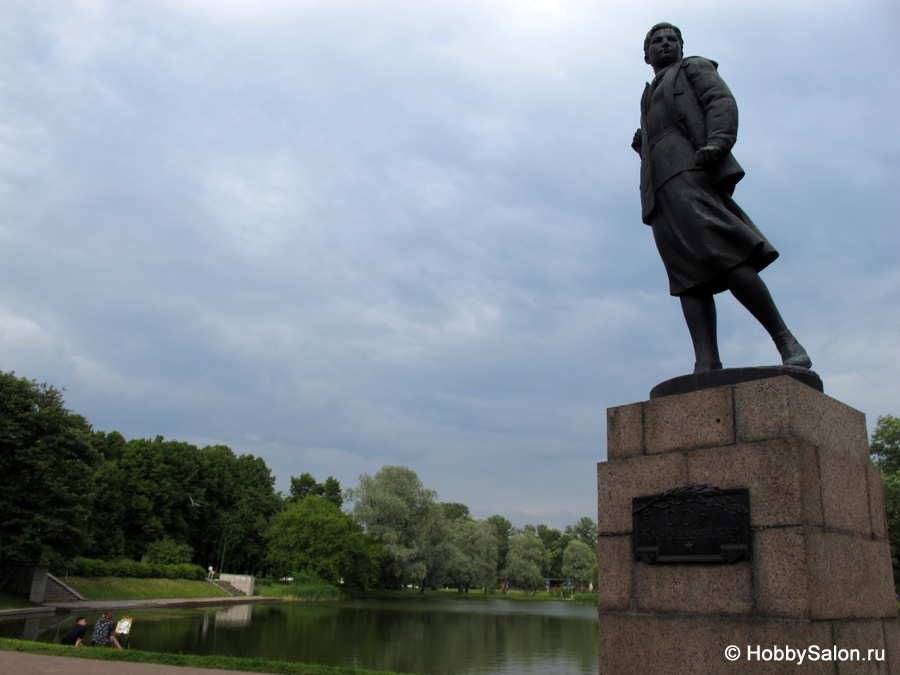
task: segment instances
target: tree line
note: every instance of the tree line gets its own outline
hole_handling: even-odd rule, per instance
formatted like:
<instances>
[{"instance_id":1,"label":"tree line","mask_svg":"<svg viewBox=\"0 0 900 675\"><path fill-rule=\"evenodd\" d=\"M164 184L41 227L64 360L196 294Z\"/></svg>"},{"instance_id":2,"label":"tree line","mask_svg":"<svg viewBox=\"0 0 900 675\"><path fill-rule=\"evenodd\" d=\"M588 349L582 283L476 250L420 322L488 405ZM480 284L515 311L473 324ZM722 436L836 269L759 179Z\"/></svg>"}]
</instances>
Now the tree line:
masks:
<instances>
[{"instance_id":1,"label":"tree line","mask_svg":"<svg viewBox=\"0 0 900 675\"><path fill-rule=\"evenodd\" d=\"M878 416L870 443L870 456L881 472L882 482L895 587L900 591L900 418L890 415Z\"/></svg>"},{"instance_id":2,"label":"tree line","mask_svg":"<svg viewBox=\"0 0 900 675\"><path fill-rule=\"evenodd\" d=\"M333 476L320 483L307 472L291 478L288 495L274 491L275 480L262 458L247 454L237 455L225 445L198 446L162 438L126 440L119 432L95 431L85 418L66 409L60 390L0 370L0 563L44 564L62 570L76 557L168 563L192 563L225 571L277 577L312 574L329 583L381 588L454 586L461 590L512 586L533 590L550 580L567 580L580 589L596 579L596 523L586 516L562 531L542 525L515 528L500 514L476 521L464 504L438 502L436 492L425 487L410 467L385 466L373 476L362 474L356 487L344 490Z\"/></svg>"}]
</instances>

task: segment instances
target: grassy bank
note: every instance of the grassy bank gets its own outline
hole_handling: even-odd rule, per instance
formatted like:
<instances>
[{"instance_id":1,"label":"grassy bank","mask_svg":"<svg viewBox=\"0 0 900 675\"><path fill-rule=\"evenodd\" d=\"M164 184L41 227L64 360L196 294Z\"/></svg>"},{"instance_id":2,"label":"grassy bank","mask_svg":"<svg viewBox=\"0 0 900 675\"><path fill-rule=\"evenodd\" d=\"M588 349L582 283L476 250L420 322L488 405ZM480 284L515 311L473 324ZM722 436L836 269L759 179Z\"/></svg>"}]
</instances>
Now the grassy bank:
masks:
<instances>
[{"instance_id":1,"label":"grassy bank","mask_svg":"<svg viewBox=\"0 0 900 675\"><path fill-rule=\"evenodd\" d=\"M256 578L254 594L264 597L275 597L287 600L322 601L330 601L339 600L346 596L339 587L329 584L313 576L296 579L290 582L286 582L264 578Z\"/></svg>"},{"instance_id":2,"label":"grassy bank","mask_svg":"<svg viewBox=\"0 0 900 675\"><path fill-rule=\"evenodd\" d=\"M190 598L228 597L228 593L208 582L177 579L126 578L112 577L102 578L69 576L67 584L88 600L120 600L145 599Z\"/></svg>"},{"instance_id":3,"label":"grassy bank","mask_svg":"<svg viewBox=\"0 0 900 675\"><path fill-rule=\"evenodd\" d=\"M342 589L342 596L346 598L363 599L389 599L393 600L442 599L464 600L473 602L498 599L519 602L540 602L557 601L570 602L574 600L568 590L561 596L558 591L550 592L543 590L526 594L520 590L510 590L505 594L497 590L491 590L486 595L482 589L472 589L467 593L460 593L455 589L440 589L436 590L426 589L424 593L417 589L408 588L400 590L381 590L373 589L361 592L350 589ZM575 604L597 604L597 592L591 593L576 593L574 599Z\"/></svg>"},{"instance_id":4,"label":"grassy bank","mask_svg":"<svg viewBox=\"0 0 900 675\"><path fill-rule=\"evenodd\" d=\"M577 604L583 604L597 606L598 604L598 593L594 591L592 592L579 592L574 595L574 602Z\"/></svg>"},{"instance_id":5,"label":"grassy bank","mask_svg":"<svg viewBox=\"0 0 900 675\"><path fill-rule=\"evenodd\" d=\"M503 595L495 589L486 594L481 589L473 589L466 593L459 593L454 589L426 590L423 594L417 589L389 590L385 591L373 590L362 592L347 588L339 588L320 582L299 579L295 583L259 578L255 585L255 595L293 600L324 601L346 599L451 599L475 601L487 599L501 599L513 601L572 601L567 592L562 599L558 592L551 593L544 591L526 594L522 591L512 590ZM228 597L227 593L216 586L204 581L112 577L102 578L69 576L67 584L88 600L115 600ZM7 593L0 593L0 610L24 608L38 606L21 597ZM597 604L597 593L576 593L573 601L579 604Z\"/></svg>"},{"instance_id":6,"label":"grassy bank","mask_svg":"<svg viewBox=\"0 0 900 675\"><path fill-rule=\"evenodd\" d=\"M32 602L21 596L6 592L0 592L0 610L17 609L31 608L41 606Z\"/></svg>"},{"instance_id":7,"label":"grassy bank","mask_svg":"<svg viewBox=\"0 0 900 675\"><path fill-rule=\"evenodd\" d=\"M526 594L520 590L511 590L504 594L497 590L491 590L487 594L481 589L472 589L467 593L459 593L457 589L445 588L435 590L427 589L423 592L417 588L390 590L369 589L364 591L349 587L336 587L317 580L308 580L298 579L291 583L272 579L256 578L255 594L260 596L302 600L379 599L402 600L431 599L448 599L478 601L489 599L502 599L514 601L572 601L571 593L565 592L562 597L558 591L549 592L544 590ZM586 597L592 597L592 602L596 605L596 593L590 594L577 593L574 599L576 603L587 602Z\"/></svg>"},{"instance_id":8,"label":"grassy bank","mask_svg":"<svg viewBox=\"0 0 900 675\"><path fill-rule=\"evenodd\" d=\"M292 663L255 658L242 658L222 656L207 656L150 652L137 650L119 650L99 648L76 648L68 646L0 638L0 651L14 651L23 653L91 660L100 660L127 663L143 663L196 668L212 668L239 672L262 673L278 675L386 675L387 671L379 671L310 664ZM76 668L72 668L71 672L76 672Z\"/></svg>"}]
</instances>

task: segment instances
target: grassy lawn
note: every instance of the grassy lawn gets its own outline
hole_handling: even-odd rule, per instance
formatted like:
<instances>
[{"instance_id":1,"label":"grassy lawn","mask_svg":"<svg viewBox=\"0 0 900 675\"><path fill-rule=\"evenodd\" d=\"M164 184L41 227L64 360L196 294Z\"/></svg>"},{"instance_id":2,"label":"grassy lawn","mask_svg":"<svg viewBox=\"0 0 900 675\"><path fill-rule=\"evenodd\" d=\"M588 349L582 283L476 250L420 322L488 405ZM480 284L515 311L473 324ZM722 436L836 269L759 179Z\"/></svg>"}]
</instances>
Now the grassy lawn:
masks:
<instances>
[{"instance_id":1,"label":"grassy lawn","mask_svg":"<svg viewBox=\"0 0 900 675\"><path fill-rule=\"evenodd\" d=\"M0 610L17 609L39 607L40 605L33 603L21 596L4 592L0 592Z\"/></svg>"},{"instance_id":2,"label":"grassy lawn","mask_svg":"<svg viewBox=\"0 0 900 675\"><path fill-rule=\"evenodd\" d=\"M88 600L118 600L229 597L226 592L208 582L183 580L109 577L101 578L69 576L67 584ZM519 590L512 590L505 594L495 591L485 594L481 589L473 589L466 593L458 593L456 589L427 590L423 594L417 589L391 590L387 591L371 590L361 593L349 588L342 588L340 594L342 598L395 599L436 599L440 598L475 601L487 599L500 599L529 602L540 601L561 601L559 594L551 594L546 591L526 594ZM255 594L266 597L282 597L293 595L291 584L269 579L257 579ZM7 593L0 593L0 610L25 608L38 606L19 596ZM577 593L575 603L596 604L596 593L587 594ZM314 593L306 599L339 599L335 597L319 597ZM568 591L564 600L570 601Z\"/></svg>"},{"instance_id":3,"label":"grassy lawn","mask_svg":"<svg viewBox=\"0 0 900 675\"><path fill-rule=\"evenodd\" d=\"M526 594L521 590L510 590L504 595L498 590L491 590L486 595L482 589L472 589L467 593L460 593L454 588L445 588L436 590L426 589L424 593L414 587L401 590L381 590L373 589L363 592L359 592L352 589L342 589L342 595L349 598L368 599L388 599L397 600L410 599L452 599L457 600L480 601L487 599L499 599L522 602L564 601L568 602L572 600L570 591L566 591L562 598L556 590L553 593L543 590ZM575 603L596 604L597 598L596 593L576 593Z\"/></svg>"},{"instance_id":4,"label":"grassy lawn","mask_svg":"<svg viewBox=\"0 0 900 675\"><path fill-rule=\"evenodd\" d=\"M290 600L328 601L340 600L345 595L340 588L321 581L291 583L265 578L256 578L254 594L263 597L272 597Z\"/></svg>"},{"instance_id":5,"label":"grassy lawn","mask_svg":"<svg viewBox=\"0 0 900 675\"><path fill-rule=\"evenodd\" d=\"M528 602L543 601L573 601L571 591L565 591L561 596L558 591L550 592L543 590L526 594L521 590L510 590L504 595L498 590L491 590L486 595L482 589L472 589L467 593L459 593L456 588L426 589L423 594L419 588L407 588L396 590L387 590L369 589L363 592L351 587L340 587L340 597L318 597L301 593L300 597L319 600L340 599L378 599L401 600L432 599L448 599L474 601L482 601L486 599L499 599ZM288 597L296 593L291 583L272 579L256 578L255 595L267 597ZM577 604L597 604L596 592L592 593L576 593L574 600Z\"/></svg>"},{"instance_id":6,"label":"grassy lawn","mask_svg":"<svg viewBox=\"0 0 900 675\"><path fill-rule=\"evenodd\" d=\"M278 675L385 675L386 671L377 671L340 667L271 661L259 658L245 658L161 653L136 650L119 650L99 648L77 648L60 645L0 638L0 651L15 651L24 653L92 660L114 661L124 663L146 663L195 668L211 668L243 672L262 673ZM77 667L72 667L69 672L81 672Z\"/></svg>"},{"instance_id":7,"label":"grassy lawn","mask_svg":"<svg viewBox=\"0 0 900 675\"><path fill-rule=\"evenodd\" d=\"M207 582L182 580L108 577L101 578L69 576L67 584L88 600L114 600L227 597L226 592ZM561 601L559 594L551 594L544 590L526 595L521 590L512 590L505 594L495 591L485 594L481 589L473 589L466 593L458 593L456 589L427 590L423 594L417 589L391 590L387 591L371 590L361 593L348 588L342 588L340 596L344 598L393 599L436 599L440 598L475 601L487 599L500 599L529 602L540 601ZM255 594L266 597L284 597L291 594L291 584L263 578L257 580ZM15 609L39 606L19 596L7 593L0 593L0 609ZM580 604L596 604L596 594L577 593L574 601ZM316 597L314 593L309 599L338 599ZM568 591L564 600L570 601Z\"/></svg>"},{"instance_id":8,"label":"grassy lawn","mask_svg":"<svg viewBox=\"0 0 900 675\"><path fill-rule=\"evenodd\" d=\"M88 600L113 600L185 598L228 597L227 593L213 584L203 581L193 581L181 579L158 579L105 577L99 578L69 576L67 584Z\"/></svg>"}]
</instances>

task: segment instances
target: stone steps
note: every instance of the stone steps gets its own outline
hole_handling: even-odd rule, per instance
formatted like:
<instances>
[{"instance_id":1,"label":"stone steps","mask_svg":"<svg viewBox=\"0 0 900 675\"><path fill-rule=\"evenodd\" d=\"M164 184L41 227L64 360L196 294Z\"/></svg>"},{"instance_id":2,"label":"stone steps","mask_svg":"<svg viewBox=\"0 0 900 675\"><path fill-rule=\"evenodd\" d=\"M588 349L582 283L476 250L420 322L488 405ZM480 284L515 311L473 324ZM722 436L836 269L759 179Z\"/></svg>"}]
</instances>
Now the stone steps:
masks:
<instances>
[{"instance_id":1,"label":"stone steps","mask_svg":"<svg viewBox=\"0 0 900 675\"><path fill-rule=\"evenodd\" d=\"M46 583L43 602L45 604L53 604L63 602L67 602L84 601L85 599L73 589L52 575L48 573Z\"/></svg>"},{"instance_id":2,"label":"stone steps","mask_svg":"<svg viewBox=\"0 0 900 675\"><path fill-rule=\"evenodd\" d=\"M210 583L212 583L225 591L231 596L247 595L226 581L218 580L214 580Z\"/></svg>"}]
</instances>

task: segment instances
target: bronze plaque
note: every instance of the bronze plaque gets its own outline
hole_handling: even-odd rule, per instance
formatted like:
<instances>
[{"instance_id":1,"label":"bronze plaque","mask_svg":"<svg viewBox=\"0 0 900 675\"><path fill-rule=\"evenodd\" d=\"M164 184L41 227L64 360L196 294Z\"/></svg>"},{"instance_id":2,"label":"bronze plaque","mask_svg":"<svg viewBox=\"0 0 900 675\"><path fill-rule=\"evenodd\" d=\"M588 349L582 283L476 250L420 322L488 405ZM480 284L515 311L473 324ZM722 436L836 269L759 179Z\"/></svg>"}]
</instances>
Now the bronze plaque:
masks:
<instances>
[{"instance_id":1,"label":"bronze plaque","mask_svg":"<svg viewBox=\"0 0 900 675\"><path fill-rule=\"evenodd\" d=\"M674 563L735 562L751 556L750 535L749 488L722 490L704 485L675 488L655 495L633 498L633 544L635 557L649 563Z\"/></svg>"}]
</instances>

